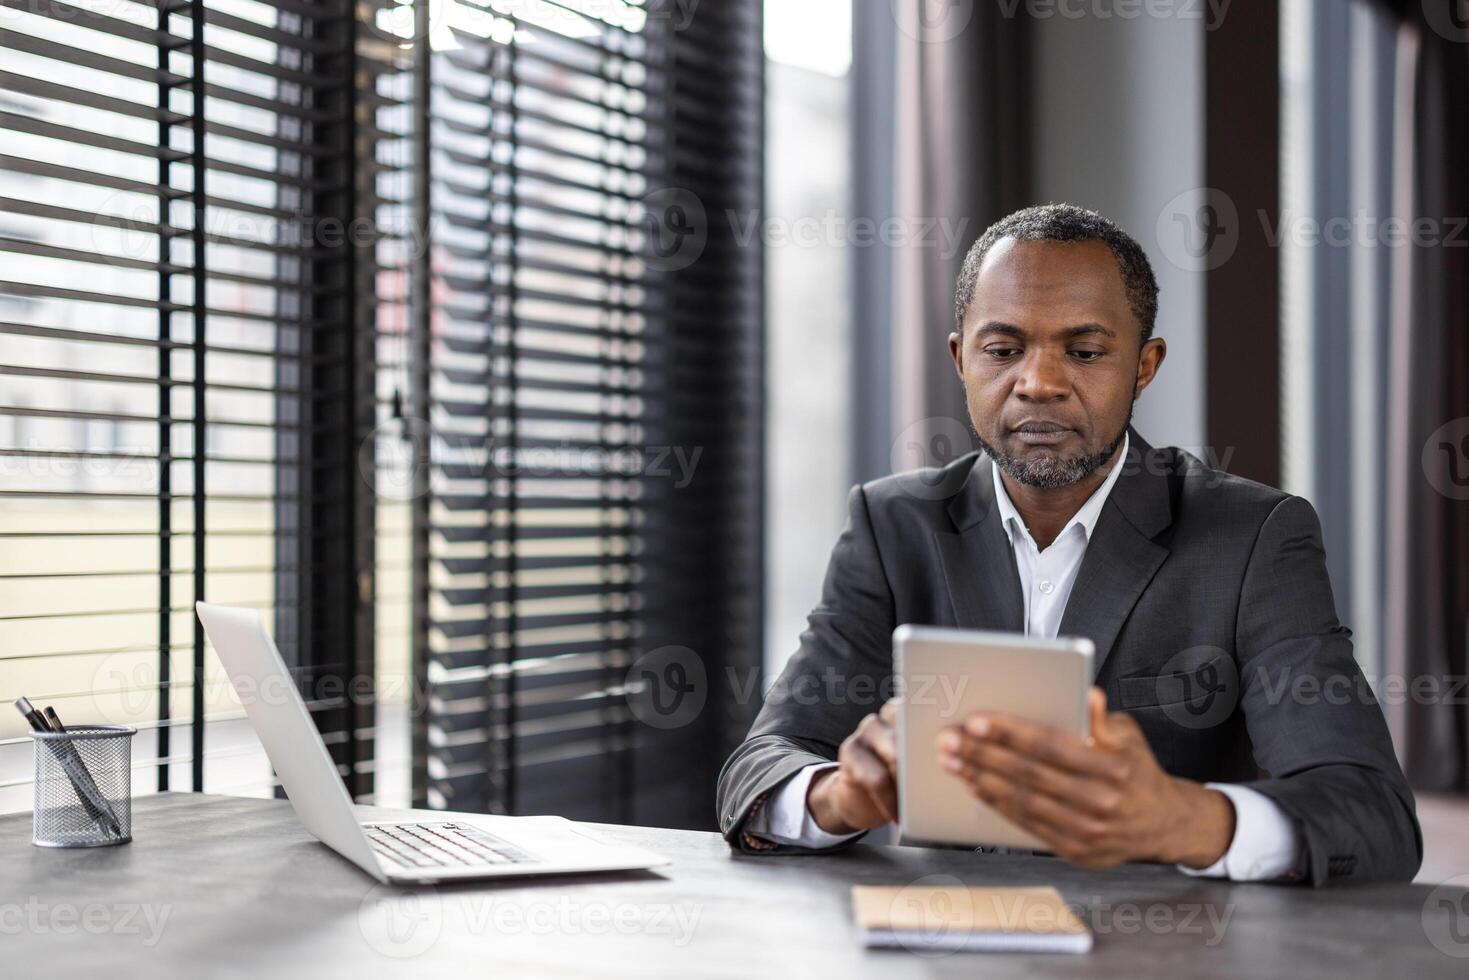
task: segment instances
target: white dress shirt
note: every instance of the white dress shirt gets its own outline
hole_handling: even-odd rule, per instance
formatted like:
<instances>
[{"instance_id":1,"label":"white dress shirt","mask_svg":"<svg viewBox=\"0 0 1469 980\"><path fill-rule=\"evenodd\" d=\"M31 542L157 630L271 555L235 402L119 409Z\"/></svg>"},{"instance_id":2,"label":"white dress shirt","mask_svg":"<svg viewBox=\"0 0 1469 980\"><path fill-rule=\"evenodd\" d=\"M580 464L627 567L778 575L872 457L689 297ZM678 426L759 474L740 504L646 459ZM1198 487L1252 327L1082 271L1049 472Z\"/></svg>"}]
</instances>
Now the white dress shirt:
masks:
<instances>
[{"instance_id":1,"label":"white dress shirt","mask_svg":"<svg viewBox=\"0 0 1469 980\"><path fill-rule=\"evenodd\" d=\"M998 466L992 466L995 501L1015 557L1024 604L1026 635L1056 637L1064 610L1104 504L1119 476L1131 439L1126 435L1116 462L1100 487L1090 496L1047 549L1039 549L1005 489ZM1186 874L1246 881L1275 879L1297 870L1302 851L1298 831L1273 800L1243 785L1206 783L1228 797L1235 810L1235 833L1227 852L1212 866L1199 870L1178 866ZM834 846L859 835L832 835L819 828L805 803L812 777L837 763L806 766L777 790L748 820L744 829L753 836L774 843L814 849Z\"/></svg>"}]
</instances>

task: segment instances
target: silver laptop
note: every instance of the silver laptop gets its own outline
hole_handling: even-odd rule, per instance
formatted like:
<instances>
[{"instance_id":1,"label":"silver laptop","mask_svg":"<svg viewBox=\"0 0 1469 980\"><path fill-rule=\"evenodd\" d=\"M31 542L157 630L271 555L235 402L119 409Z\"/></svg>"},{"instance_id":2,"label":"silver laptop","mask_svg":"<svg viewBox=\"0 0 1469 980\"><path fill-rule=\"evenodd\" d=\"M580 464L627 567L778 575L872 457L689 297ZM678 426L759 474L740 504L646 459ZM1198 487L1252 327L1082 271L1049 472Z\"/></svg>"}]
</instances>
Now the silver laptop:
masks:
<instances>
[{"instance_id":1,"label":"silver laptop","mask_svg":"<svg viewBox=\"0 0 1469 980\"><path fill-rule=\"evenodd\" d=\"M195 608L300 821L324 844L381 881L414 884L453 880L645 869L670 863L658 854L601 840L564 818L553 816L514 817L436 813L433 820L360 822L334 764L283 661L255 611L199 602Z\"/></svg>"}]
</instances>

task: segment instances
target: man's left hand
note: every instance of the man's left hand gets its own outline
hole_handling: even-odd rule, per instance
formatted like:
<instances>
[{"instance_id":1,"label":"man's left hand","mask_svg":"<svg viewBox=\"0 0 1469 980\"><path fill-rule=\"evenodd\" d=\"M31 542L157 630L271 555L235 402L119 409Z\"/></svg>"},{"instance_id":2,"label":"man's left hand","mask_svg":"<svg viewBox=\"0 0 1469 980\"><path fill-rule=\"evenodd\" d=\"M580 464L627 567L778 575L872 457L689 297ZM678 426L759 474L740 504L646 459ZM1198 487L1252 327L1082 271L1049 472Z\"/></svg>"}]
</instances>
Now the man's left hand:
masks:
<instances>
[{"instance_id":1,"label":"man's left hand","mask_svg":"<svg viewBox=\"0 0 1469 980\"><path fill-rule=\"evenodd\" d=\"M973 795L1040 840L1061 858L1085 868L1102 869L1128 861L1155 861L1205 869L1225 854L1234 836L1234 808L1225 795L1195 782L1170 776L1159 765L1135 719L1124 713L1108 713L1104 692L1094 687L1089 694L1090 738L1084 740L1055 728L1000 713L980 712L970 716L962 727L949 727L938 737L939 762L967 784Z\"/></svg>"}]
</instances>

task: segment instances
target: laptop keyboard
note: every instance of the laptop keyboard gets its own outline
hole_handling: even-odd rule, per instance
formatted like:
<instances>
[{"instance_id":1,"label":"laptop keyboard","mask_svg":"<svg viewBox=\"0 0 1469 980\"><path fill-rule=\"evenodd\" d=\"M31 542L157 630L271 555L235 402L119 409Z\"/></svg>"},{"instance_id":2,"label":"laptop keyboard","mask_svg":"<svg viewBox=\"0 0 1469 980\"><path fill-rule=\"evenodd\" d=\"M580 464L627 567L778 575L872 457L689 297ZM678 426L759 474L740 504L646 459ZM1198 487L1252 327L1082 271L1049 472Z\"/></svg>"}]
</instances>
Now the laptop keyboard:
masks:
<instances>
[{"instance_id":1,"label":"laptop keyboard","mask_svg":"<svg viewBox=\"0 0 1469 980\"><path fill-rule=\"evenodd\" d=\"M452 823L430 823L426 824L384 824L364 825L363 829L374 852L389 861L407 867L444 868L531 863L540 860L506 840L467 825Z\"/></svg>"}]
</instances>

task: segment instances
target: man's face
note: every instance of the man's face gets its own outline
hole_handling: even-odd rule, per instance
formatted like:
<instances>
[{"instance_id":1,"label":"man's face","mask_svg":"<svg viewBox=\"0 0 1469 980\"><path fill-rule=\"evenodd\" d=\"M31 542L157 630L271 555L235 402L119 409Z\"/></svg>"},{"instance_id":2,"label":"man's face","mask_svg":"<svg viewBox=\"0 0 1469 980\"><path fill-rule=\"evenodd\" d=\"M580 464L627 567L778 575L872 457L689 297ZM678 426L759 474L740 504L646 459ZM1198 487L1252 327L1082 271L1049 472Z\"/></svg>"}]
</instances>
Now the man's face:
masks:
<instances>
[{"instance_id":1,"label":"man's face","mask_svg":"<svg viewBox=\"0 0 1469 980\"><path fill-rule=\"evenodd\" d=\"M1154 338L1140 349L1141 327L1129 307L1118 263L1104 242L1038 242L1004 239L992 246L979 271L975 292L960 333L950 336L950 349L965 390L970 418L985 450L1019 483L1041 487L1064 487L1080 482L1113 454L1130 420L1132 403L1151 380L1167 349L1162 339Z\"/></svg>"}]
</instances>

